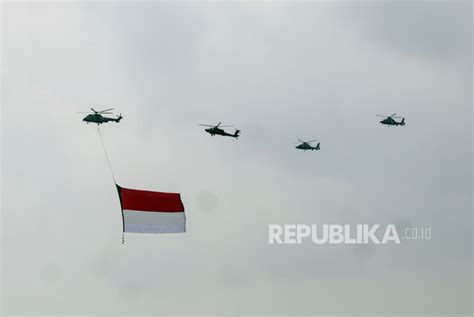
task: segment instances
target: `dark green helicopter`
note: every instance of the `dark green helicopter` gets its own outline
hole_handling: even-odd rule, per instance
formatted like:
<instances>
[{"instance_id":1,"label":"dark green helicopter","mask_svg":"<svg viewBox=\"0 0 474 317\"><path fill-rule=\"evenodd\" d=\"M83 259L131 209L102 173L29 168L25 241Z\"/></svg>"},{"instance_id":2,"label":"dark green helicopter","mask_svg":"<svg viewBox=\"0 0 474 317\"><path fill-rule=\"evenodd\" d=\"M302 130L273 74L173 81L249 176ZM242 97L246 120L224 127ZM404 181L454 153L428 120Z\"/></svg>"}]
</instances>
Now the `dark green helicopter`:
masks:
<instances>
[{"instance_id":1,"label":"dark green helicopter","mask_svg":"<svg viewBox=\"0 0 474 317\"><path fill-rule=\"evenodd\" d=\"M320 142L318 142L318 144L314 147L310 145L312 144L309 144L318 140L304 141L299 139L297 140L303 144L301 144L295 147L296 149L301 150L307 151L308 150L312 150L310 151L316 150L316 151L320 150Z\"/></svg>"},{"instance_id":2,"label":"dark green helicopter","mask_svg":"<svg viewBox=\"0 0 474 317\"><path fill-rule=\"evenodd\" d=\"M112 108L100 111L97 111L92 108L90 108L93 112L94 113L84 112L77 112L80 113L89 113L85 118L84 116L83 121L89 123L95 123L99 125L103 123L112 122L110 121L116 122L118 123L123 118L121 114L116 118L112 118L103 116L103 114L113 114L110 111L114 109L115 108Z\"/></svg>"},{"instance_id":3,"label":"dark green helicopter","mask_svg":"<svg viewBox=\"0 0 474 317\"><path fill-rule=\"evenodd\" d=\"M221 122L219 122L217 126L200 124L198 125L201 126L211 127L204 130L212 136L218 135L232 137L236 139L238 139L239 135L241 131L236 129L234 134L231 134L226 132L222 129L220 128L227 127L233 127L231 126L221 126Z\"/></svg>"},{"instance_id":4,"label":"dark green helicopter","mask_svg":"<svg viewBox=\"0 0 474 317\"><path fill-rule=\"evenodd\" d=\"M386 118L379 122L383 125L394 126L399 126L397 125L404 126L405 124L405 118L401 117L395 117L396 113L393 114L389 116L387 116L377 115L377 116ZM399 122L397 122L394 118L403 119Z\"/></svg>"}]
</instances>

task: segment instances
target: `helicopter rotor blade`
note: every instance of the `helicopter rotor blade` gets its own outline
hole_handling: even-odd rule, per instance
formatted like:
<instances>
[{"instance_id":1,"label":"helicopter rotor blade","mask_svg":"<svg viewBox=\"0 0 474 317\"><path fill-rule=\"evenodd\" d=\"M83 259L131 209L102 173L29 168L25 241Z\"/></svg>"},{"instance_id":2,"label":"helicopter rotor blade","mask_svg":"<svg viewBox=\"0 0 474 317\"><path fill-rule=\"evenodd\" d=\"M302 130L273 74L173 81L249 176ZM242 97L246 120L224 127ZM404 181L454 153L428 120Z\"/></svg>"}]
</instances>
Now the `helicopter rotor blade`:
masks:
<instances>
[{"instance_id":1,"label":"helicopter rotor blade","mask_svg":"<svg viewBox=\"0 0 474 317\"><path fill-rule=\"evenodd\" d=\"M396 115L396 113L391 114L393 115L391 115L387 117L392 117Z\"/></svg>"},{"instance_id":2,"label":"helicopter rotor blade","mask_svg":"<svg viewBox=\"0 0 474 317\"><path fill-rule=\"evenodd\" d=\"M297 139L297 141L304 143L306 142L300 139Z\"/></svg>"},{"instance_id":3,"label":"helicopter rotor blade","mask_svg":"<svg viewBox=\"0 0 474 317\"><path fill-rule=\"evenodd\" d=\"M377 115L375 116L387 118L389 116L383 115Z\"/></svg>"},{"instance_id":4,"label":"helicopter rotor blade","mask_svg":"<svg viewBox=\"0 0 474 317\"><path fill-rule=\"evenodd\" d=\"M95 113L98 113L98 111L97 111L91 107L90 109Z\"/></svg>"},{"instance_id":5,"label":"helicopter rotor blade","mask_svg":"<svg viewBox=\"0 0 474 317\"><path fill-rule=\"evenodd\" d=\"M313 140L309 141L306 141L306 143L309 143L317 141L318 140Z\"/></svg>"},{"instance_id":6,"label":"helicopter rotor blade","mask_svg":"<svg viewBox=\"0 0 474 317\"><path fill-rule=\"evenodd\" d=\"M199 124L198 124L200 126L212 127L216 127L213 125Z\"/></svg>"},{"instance_id":7,"label":"helicopter rotor blade","mask_svg":"<svg viewBox=\"0 0 474 317\"><path fill-rule=\"evenodd\" d=\"M100 113L104 113L115 109L113 108L109 108L111 109L108 109L104 110L98 112Z\"/></svg>"}]
</instances>

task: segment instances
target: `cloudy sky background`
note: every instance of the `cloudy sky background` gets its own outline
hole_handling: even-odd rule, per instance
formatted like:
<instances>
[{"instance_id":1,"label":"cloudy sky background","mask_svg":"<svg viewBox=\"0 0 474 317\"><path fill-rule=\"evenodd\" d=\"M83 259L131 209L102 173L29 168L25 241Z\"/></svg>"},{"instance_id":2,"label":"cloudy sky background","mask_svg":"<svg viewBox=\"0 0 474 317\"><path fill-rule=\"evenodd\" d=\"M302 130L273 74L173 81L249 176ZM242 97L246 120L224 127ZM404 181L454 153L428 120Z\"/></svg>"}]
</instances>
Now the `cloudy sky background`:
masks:
<instances>
[{"instance_id":1,"label":"cloudy sky background","mask_svg":"<svg viewBox=\"0 0 474 317\"><path fill-rule=\"evenodd\" d=\"M161 2L3 3L2 8L2 309L5 314L21 313L40 314L278 313L283 314L342 313L472 313L472 4L468 2L411 2L243 2L227 3ZM124 187L181 192L186 207L188 233L177 235L126 235L126 244L121 246L121 219L119 203L95 126L84 124L78 111L87 111L90 104L99 109L113 107L124 115L122 123L101 126L118 183ZM317 246L310 243L296 246L277 246L266 243L269 223L373 223L432 228L433 239L385 246ZM240 140L208 136L197 124L221 122L243 129ZM383 128L375 115L396 112L407 117L405 127ZM297 152L292 144L297 138L321 140L321 152Z\"/></svg>"}]
</instances>

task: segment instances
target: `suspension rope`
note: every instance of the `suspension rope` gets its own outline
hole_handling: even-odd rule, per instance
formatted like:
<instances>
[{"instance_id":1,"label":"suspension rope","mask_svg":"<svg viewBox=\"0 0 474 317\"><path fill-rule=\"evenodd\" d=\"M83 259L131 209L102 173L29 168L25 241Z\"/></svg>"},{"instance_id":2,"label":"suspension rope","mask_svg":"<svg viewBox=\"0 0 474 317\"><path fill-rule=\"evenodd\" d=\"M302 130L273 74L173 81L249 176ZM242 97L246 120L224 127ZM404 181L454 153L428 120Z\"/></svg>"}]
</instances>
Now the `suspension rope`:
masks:
<instances>
[{"instance_id":1,"label":"suspension rope","mask_svg":"<svg viewBox=\"0 0 474 317\"><path fill-rule=\"evenodd\" d=\"M97 128L101 141L102 147L104 151L105 156L107 161L108 166L113 179L115 185L117 186L117 184L113 171L112 167L103 139L100 129L98 124L97 123ZM122 236L122 245L123 245L125 241L124 231L123 229ZM122 209L122 224L123 222L123 211Z\"/></svg>"},{"instance_id":2,"label":"suspension rope","mask_svg":"<svg viewBox=\"0 0 474 317\"><path fill-rule=\"evenodd\" d=\"M100 130L99 125L97 125L97 129L101 140L101 142L104 152L108 165L109 169L113 179L113 180L116 185L116 182L112 167L110 160L108 156L104 141Z\"/></svg>"}]
</instances>

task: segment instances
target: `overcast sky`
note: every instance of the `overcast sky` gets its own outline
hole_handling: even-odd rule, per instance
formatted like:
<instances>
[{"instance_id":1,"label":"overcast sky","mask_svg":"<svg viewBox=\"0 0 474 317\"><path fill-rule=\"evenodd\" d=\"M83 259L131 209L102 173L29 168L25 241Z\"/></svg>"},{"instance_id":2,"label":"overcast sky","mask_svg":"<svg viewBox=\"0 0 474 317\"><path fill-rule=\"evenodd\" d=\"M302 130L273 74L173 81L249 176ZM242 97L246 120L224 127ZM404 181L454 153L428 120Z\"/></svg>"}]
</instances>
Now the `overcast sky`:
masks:
<instances>
[{"instance_id":1,"label":"overcast sky","mask_svg":"<svg viewBox=\"0 0 474 317\"><path fill-rule=\"evenodd\" d=\"M472 313L472 5L471 1L335 2L158 2L2 3L2 311L6 314L72 314L261 313L278 314L355 313ZM82 122L80 111L87 111L91 105L98 109L113 107L125 117L120 124L110 123L101 127L118 183L124 187L182 193L188 221L186 234L154 235L126 234L126 245L121 245L121 214L117 194L104 157L96 127ZM267 245L268 223L395 224L399 227L432 227L432 240L382 246L294 245ZM198 124L216 124L220 121L242 129L240 140L208 136ZM381 127L376 116L395 112L407 118L405 127ZM296 152L293 142L297 139L320 139L321 152Z\"/></svg>"}]
</instances>

